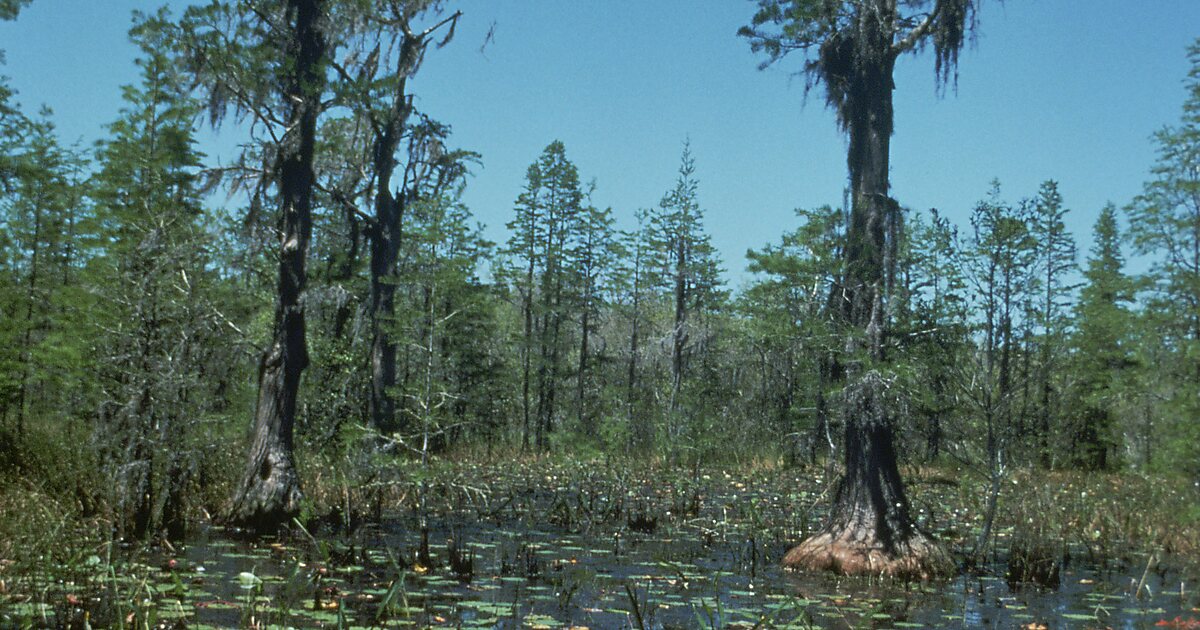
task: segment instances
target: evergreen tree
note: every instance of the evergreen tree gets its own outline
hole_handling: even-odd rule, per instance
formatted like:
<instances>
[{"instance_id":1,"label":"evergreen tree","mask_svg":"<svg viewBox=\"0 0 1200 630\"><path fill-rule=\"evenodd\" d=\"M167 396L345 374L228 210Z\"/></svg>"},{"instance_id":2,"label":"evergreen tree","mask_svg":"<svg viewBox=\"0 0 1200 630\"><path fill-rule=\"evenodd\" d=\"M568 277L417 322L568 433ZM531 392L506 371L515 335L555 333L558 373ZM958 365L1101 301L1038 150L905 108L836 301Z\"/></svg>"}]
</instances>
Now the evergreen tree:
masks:
<instances>
[{"instance_id":1,"label":"evergreen tree","mask_svg":"<svg viewBox=\"0 0 1200 630\"><path fill-rule=\"evenodd\" d=\"M65 411L84 402L78 397L87 370L83 360L87 340L78 334L80 323L86 320L86 296L76 277L82 260L76 241L78 224L87 217L78 182L85 163L78 153L59 144L48 110L43 109L40 117L21 124L19 153L10 156L13 172L8 193L0 197L0 243L7 249L2 256L8 278L2 307L7 322L0 331L6 338L0 361L4 373L0 377L0 408L16 443L21 442L30 418L51 411Z\"/></svg>"},{"instance_id":2,"label":"evergreen tree","mask_svg":"<svg viewBox=\"0 0 1200 630\"><path fill-rule=\"evenodd\" d=\"M1074 240L1065 228L1064 218L1069 211L1065 207L1056 181L1048 180L1042 184L1038 195L1032 204L1031 234L1036 244L1035 262L1038 268L1041 295L1037 298L1034 319L1041 333L1037 340L1038 354L1037 388L1039 393L1037 434L1039 459L1043 468L1053 465L1055 449L1051 445L1052 434L1058 423L1059 411L1057 407L1062 388L1056 384L1062 381L1060 357L1064 356L1069 322L1069 297L1075 287L1069 279L1076 268L1076 250Z\"/></svg>"},{"instance_id":3,"label":"evergreen tree","mask_svg":"<svg viewBox=\"0 0 1200 630\"><path fill-rule=\"evenodd\" d=\"M828 297L836 280L841 249L844 244L844 216L839 210L827 206L814 210L796 210L803 224L794 231L784 234L779 245L769 245L760 250L747 252L750 272L762 275L740 298L742 310L751 317L755 343L765 352L784 356L779 371L782 381L779 391L762 395L759 404L772 405L785 433L804 437L809 462L814 464L822 444L832 445L825 366L829 355L835 348L833 323L828 308ZM806 405L812 400L812 420L805 422L800 408Z\"/></svg>"},{"instance_id":4,"label":"evergreen tree","mask_svg":"<svg viewBox=\"0 0 1200 630\"><path fill-rule=\"evenodd\" d=\"M920 431L924 434L927 459L935 459L943 452L946 422L955 412L957 395L952 386L956 372L969 348L966 285L963 267L962 250L957 230L944 215L932 209L927 222L918 214L908 225L906 277L907 306L904 321L898 325L905 360L912 366L913 390L913 414L922 421Z\"/></svg>"},{"instance_id":5,"label":"evergreen tree","mask_svg":"<svg viewBox=\"0 0 1200 630\"><path fill-rule=\"evenodd\" d=\"M216 282L207 253L210 246L198 191L198 168L202 157L195 149L191 126L198 110L187 94L185 81L168 55L165 32L168 16L164 10L152 17L134 15L138 24L130 34L141 45L142 84L124 88L125 107L121 118L109 126L111 137L99 146L100 171L95 178L95 219L91 228L95 258L89 266L89 281L106 307L93 314L99 379L103 393L93 441L103 450L101 461L110 483L119 536L140 539L165 530L177 538L185 530L189 489L205 459L223 445L205 440L203 424L222 404L209 394L232 379L229 345L211 289Z\"/></svg>"},{"instance_id":6,"label":"evergreen tree","mask_svg":"<svg viewBox=\"0 0 1200 630\"><path fill-rule=\"evenodd\" d=\"M527 169L525 189L518 198L515 207L517 217L506 225L511 234L504 252L521 266L500 270L515 288L519 297L523 330L520 342L522 435L522 451L528 450L531 432L532 410L531 395L534 358L534 296L535 278L543 267L543 256L539 247L540 241L542 212L537 199L540 193L541 172L536 162Z\"/></svg>"},{"instance_id":7,"label":"evergreen tree","mask_svg":"<svg viewBox=\"0 0 1200 630\"><path fill-rule=\"evenodd\" d=\"M1073 463L1089 469L1106 470L1116 467L1119 463L1121 441L1116 423L1121 372L1132 366L1129 334L1133 320L1128 308L1134 297L1133 284L1124 273L1115 207L1110 204L1103 209L1093 229L1094 242L1084 275L1085 283L1074 311L1076 330L1071 340L1074 351L1073 371L1077 379L1075 390L1079 403L1072 414L1071 435Z\"/></svg>"},{"instance_id":8,"label":"evergreen tree","mask_svg":"<svg viewBox=\"0 0 1200 630\"><path fill-rule=\"evenodd\" d=\"M14 95L13 91L7 84L7 77L0 75L0 192L10 193L16 167L14 161L16 154L19 150L24 129L28 128L28 122L12 100Z\"/></svg>"},{"instance_id":9,"label":"evergreen tree","mask_svg":"<svg viewBox=\"0 0 1200 630\"><path fill-rule=\"evenodd\" d=\"M1028 207L1024 205L1015 208L1001 199L999 183L995 181L988 198L978 204L971 217L972 230L965 261L973 305L978 318L975 324L981 357L979 378L966 377L974 383L975 401L987 424L996 426L995 449L1024 433L1023 420L1017 412L1015 403L1020 383L1017 362L1021 359L1020 332L1028 313L1036 278L1036 241L1031 233Z\"/></svg>"},{"instance_id":10,"label":"evergreen tree","mask_svg":"<svg viewBox=\"0 0 1200 630\"><path fill-rule=\"evenodd\" d=\"M8 77L0 75L0 191L5 191L12 176L13 165L9 162L11 154L16 150L15 145L20 137L18 131L24 121L23 117L15 104L11 102L13 95L12 89L7 85ZM27 5L31 0L0 0L0 20L6 21L15 20L22 6ZM4 51L0 48L0 66L4 60Z\"/></svg>"},{"instance_id":11,"label":"evergreen tree","mask_svg":"<svg viewBox=\"0 0 1200 630\"><path fill-rule=\"evenodd\" d=\"M668 436L672 439L678 438L683 428L680 417L681 399L690 354L700 340L694 337L704 331L699 320L705 310L715 310L723 299L720 263L703 226L703 213L698 201L698 181L695 177L695 165L689 144L685 143L675 186L665 194L652 218L656 246L661 249L663 266L658 276L672 296L673 320L671 331L671 380L668 413Z\"/></svg>"},{"instance_id":12,"label":"evergreen tree","mask_svg":"<svg viewBox=\"0 0 1200 630\"><path fill-rule=\"evenodd\" d=\"M598 438L596 395L592 383L595 359L593 345L603 311L602 285L607 275L612 271L618 252L611 207L602 210L588 203L580 211L569 247L568 257L572 275L577 283L579 334L575 405L579 431L589 438Z\"/></svg>"},{"instance_id":13,"label":"evergreen tree","mask_svg":"<svg viewBox=\"0 0 1200 630\"><path fill-rule=\"evenodd\" d=\"M1200 415L1200 195L1196 194L1200 187L1200 44L1199 40L1188 49L1192 67L1186 82L1187 95L1179 125L1165 127L1154 135L1159 154L1151 179L1127 210L1129 218L1129 235L1136 253L1152 257L1152 265L1147 277L1151 285L1147 312L1157 311L1162 316L1156 337L1175 358L1167 365L1154 365L1158 378L1169 378L1175 389L1163 411L1171 437L1169 454L1189 470L1200 470L1200 424L1190 420Z\"/></svg>"},{"instance_id":14,"label":"evergreen tree","mask_svg":"<svg viewBox=\"0 0 1200 630\"><path fill-rule=\"evenodd\" d=\"M425 197L413 204L406 225L406 235L398 278L402 292L392 333L399 339L408 339L404 375L396 389L409 402L404 408L423 455L446 446L452 438L472 428L492 429L494 413L503 409L504 394L495 391L501 368L485 340L494 332L495 323L486 305L494 296L480 283L476 270L492 246L480 236L480 227L471 225L471 213L455 197L445 194ZM493 396L479 396L489 390Z\"/></svg>"},{"instance_id":15,"label":"evergreen tree","mask_svg":"<svg viewBox=\"0 0 1200 630\"><path fill-rule=\"evenodd\" d=\"M984 522L971 556L982 553L989 539L997 508L1000 486L1013 453L1012 446L1024 433L1023 420L1014 403L1027 379L1017 377L1018 362L1021 358L1021 330L1026 325L1034 292L1036 243L1031 234L1028 204L1014 208L1000 198L999 182L994 182L988 198L978 203L971 217L972 231L965 254L966 277L972 294L972 304L979 319L975 323L975 360L960 371L959 383L979 421L963 435L978 434L978 423L982 423L982 456L990 489L985 506Z\"/></svg>"},{"instance_id":16,"label":"evergreen tree","mask_svg":"<svg viewBox=\"0 0 1200 630\"><path fill-rule=\"evenodd\" d=\"M558 418L561 402L556 395L567 373L566 360L571 348L569 322L579 298L579 282L568 257L570 245L584 214L584 194L580 186L577 168L567 159L564 145L556 140L548 145L539 158L527 171L526 186L516 203L517 218L508 225L514 232L505 250L521 267L507 270L506 276L514 280L521 298L524 327L522 347L522 409L524 424L522 444L527 449L531 435L538 450L545 451L549 446L549 436Z\"/></svg>"},{"instance_id":17,"label":"evergreen tree","mask_svg":"<svg viewBox=\"0 0 1200 630\"><path fill-rule=\"evenodd\" d=\"M627 444L639 450L649 449L653 445L655 432L655 417L647 400L647 387L643 386L643 359L647 339L653 336L651 327L653 323L649 313L655 300L655 271L664 267L661 257L662 252L654 246L650 210L640 209L635 212L637 229L621 233L621 248L625 254L617 265L613 279L614 291L617 295L613 302L621 307L628 327L628 341L624 366L624 386L623 398L626 418Z\"/></svg>"}]
</instances>

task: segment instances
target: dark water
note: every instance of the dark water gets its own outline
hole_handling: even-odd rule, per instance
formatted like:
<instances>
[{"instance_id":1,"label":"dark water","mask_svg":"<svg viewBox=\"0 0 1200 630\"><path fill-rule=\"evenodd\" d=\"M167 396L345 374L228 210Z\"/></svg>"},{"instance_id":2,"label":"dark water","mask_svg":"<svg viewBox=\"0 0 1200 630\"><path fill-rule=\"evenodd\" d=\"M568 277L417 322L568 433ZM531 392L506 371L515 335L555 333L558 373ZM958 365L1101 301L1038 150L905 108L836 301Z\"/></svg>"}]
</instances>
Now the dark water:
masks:
<instances>
[{"instance_id":1,"label":"dark water","mask_svg":"<svg viewBox=\"0 0 1200 630\"><path fill-rule=\"evenodd\" d=\"M273 541L239 542L217 527L205 528L184 544L152 551L103 549L75 566L46 568L45 575L25 576L25 598L0 597L0 628L64 626L174 628L283 627L641 628L1200 628L1200 578L1195 565L1119 547L1104 560L1070 544L1060 563L1060 583L1053 588L1008 583L1005 577L1008 530L998 532L997 552L986 565L941 582L919 584L783 572L778 565L787 548L822 519L827 498L818 477L767 472L753 478L720 473L673 480L585 470L554 476L543 471L474 469L462 474L487 492L431 494L426 536L410 510L355 529L326 525ZM927 486L917 498L924 525L954 548L971 542L979 522L948 497Z\"/></svg>"},{"instance_id":2,"label":"dark water","mask_svg":"<svg viewBox=\"0 0 1200 630\"><path fill-rule=\"evenodd\" d=\"M674 535L623 530L600 533L570 533L557 527L509 529L500 526L450 519L431 524L429 567L419 563L421 540L414 521L399 520L322 543L295 541L275 546L249 546L226 540L216 530L186 546L173 568L159 568L155 579L167 585L170 573L182 576L188 590L178 606L190 627L238 625L251 617L271 624L332 627L338 624L381 627L426 626L501 628L583 626L592 628L859 627L1017 627L1042 624L1051 628L1148 628L1200 618L1194 585L1165 558L1147 573L1140 597L1133 596L1146 567L1123 563L1103 570L1080 563L1066 563L1059 588L1010 587L1001 576L975 573L939 583L916 585L783 572L777 564L787 545L715 534L708 540L680 528ZM447 537L457 536L472 561L471 577L456 576L447 563ZM389 610L381 611L381 602L401 575L404 582ZM243 573L251 573L264 581L247 590Z\"/></svg>"}]
</instances>

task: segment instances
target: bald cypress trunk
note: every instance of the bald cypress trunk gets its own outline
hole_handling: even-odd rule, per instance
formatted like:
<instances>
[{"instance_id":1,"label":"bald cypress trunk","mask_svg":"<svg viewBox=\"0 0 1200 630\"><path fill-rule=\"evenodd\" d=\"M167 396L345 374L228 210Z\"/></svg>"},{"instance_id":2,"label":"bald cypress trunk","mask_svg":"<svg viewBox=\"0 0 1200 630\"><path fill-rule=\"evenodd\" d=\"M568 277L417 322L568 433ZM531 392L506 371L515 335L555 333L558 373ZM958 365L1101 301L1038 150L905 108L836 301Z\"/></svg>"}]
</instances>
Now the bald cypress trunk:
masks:
<instances>
[{"instance_id":1,"label":"bald cypress trunk","mask_svg":"<svg viewBox=\"0 0 1200 630\"><path fill-rule=\"evenodd\" d=\"M835 0L815 2L788 0L761 0L751 25L738 30L755 51L769 55L764 67L798 50L806 56L804 71L813 82L824 85L827 104L836 111L839 125L849 136L848 164L851 182L852 204L841 281L835 284L828 309L846 329L848 342L841 355L830 358L829 379L846 383L842 409L846 428L846 474L840 483L830 521L824 530L788 553L783 564L795 568L828 568L847 573L900 574L925 577L948 569L948 557L933 541L913 527L895 461L893 412L887 377L863 366L883 363L887 327L886 296L896 280L896 248L901 226L898 206L889 196L888 175L889 145L893 127L893 71L897 57L933 46L937 84L942 88L955 74L959 53L975 28L977 0Z\"/></svg>"},{"instance_id":2,"label":"bald cypress trunk","mask_svg":"<svg viewBox=\"0 0 1200 630\"><path fill-rule=\"evenodd\" d=\"M841 93L840 113L849 136L848 160L852 200L842 274L830 297L830 308L847 332L844 351L831 362L830 377L844 382L841 413L845 429L845 474L839 481L829 521L823 530L789 552L784 560L785 566L831 569L847 573L882 573L921 578L937 573L947 560L943 551L914 527L899 471L895 449L895 410L899 406L886 375L863 366L883 363L888 324L885 303L894 275L900 218L898 205L889 195L889 154L893 120L892 77L895 55L887 52L874 59L862 59L861 48L889 51L891 36L866 23L852 36L834 37L821 48L821 61L828 71L827 81L838 82ZM877 43L857 41L853 38L879 38Z\"/></svg>"},{"instance_id":3,"label":"bald cypress trunk","mask_svg":"<svg viewBox=\"0 0 1200 630\"><path fill-rule=\"evenodd\" d=\"M285 95L289 103L288 132L279 148L278 185L280 204L280 249L278 291L272 344L261 358L253 440L245 472L236 492L229 518L231 523L259 531L270 531L287 522L298 512L301 492L293 458L293 432L300 378L308 363L303 297L306 281L306 261L312 229L313 163L316 126L324 77L321 61L327 47L321 27L322 2L318 0L288 0L287 15L291 30L286 52L290 58L285 64Z\"/></svg>"}]
</instances>

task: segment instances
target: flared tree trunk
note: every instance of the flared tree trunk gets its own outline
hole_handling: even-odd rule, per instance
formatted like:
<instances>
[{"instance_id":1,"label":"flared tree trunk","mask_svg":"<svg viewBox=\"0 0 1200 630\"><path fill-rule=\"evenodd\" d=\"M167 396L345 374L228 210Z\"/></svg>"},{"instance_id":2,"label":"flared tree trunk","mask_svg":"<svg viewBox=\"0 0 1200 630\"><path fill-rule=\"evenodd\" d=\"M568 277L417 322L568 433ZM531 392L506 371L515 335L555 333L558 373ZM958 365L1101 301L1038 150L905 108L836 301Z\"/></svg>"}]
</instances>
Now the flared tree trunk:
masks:
<instances>
[{"instance_id":1,"label":"flared tree trunk","mask_svg":"<svg viewBox=\"0 0 1200 630\"><path fill-rule=\"evenodd\" d=\"M894 274L899 206L888 195L889 146L893 120L892 100L894 55L889 53L874 61L862 58L864 43L845 36L828 41L821 49L821 62L827 68L827 80L840 81L845 92L838 111L849 134L848 162L852 191L852 206L841 282L834 287L829 306L845 327L848 341L841 357L834 360L831 377L846 381L841 401L845 433L845 474L839 483L827 525L821 531L788 552L783 561L786 567L831 570L849 574L868 574L926 578L944 571L949 558L931 539L914 527L897 465L894 443L894 416L897 405L889 391L889 379L877 371L862 369L861 364L882 362L887 323L884 305L886 290ZM873 32L870 23L859 30L856 37L881 38L875 50L889 50L891 33Z\"/></svg>"},{"instance_id":2,"label":"flared tree trunk","mask_svg":"<svg viewBox=\"0 0 1200 630\"><path fill-rule=\"evenodd\" d=\"M228 520L232 524L259 532L271 531L290 520L299 510L301 490L293 459L293 431L300 378L308 363L302 295L307 281L305 263L312 231L311 210L314 179L313 164L315 130L324 78L322 62L326 44L320 25L322 0L288 0L287 15L292 28L285 68L285 96L289 103L288 131L279 148L278 185L281 208L280 252L278 294L272 343L261 359L253 441L245 471L234 496Z\"/></svg>"}]
</instances>

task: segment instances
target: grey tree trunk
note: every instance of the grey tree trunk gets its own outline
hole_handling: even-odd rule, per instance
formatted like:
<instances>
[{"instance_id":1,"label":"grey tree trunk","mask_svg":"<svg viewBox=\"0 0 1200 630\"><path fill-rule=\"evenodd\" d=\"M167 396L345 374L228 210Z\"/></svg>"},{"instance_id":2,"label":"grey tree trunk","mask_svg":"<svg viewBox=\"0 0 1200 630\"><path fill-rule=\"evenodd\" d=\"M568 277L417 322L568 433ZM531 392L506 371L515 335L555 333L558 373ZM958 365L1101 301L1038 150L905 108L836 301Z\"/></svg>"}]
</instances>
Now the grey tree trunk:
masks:
<instances>
[{"instance_id":1,"label":"grey tree trunk","mask_svg":"<svg viewBox=\"0 0 1200 630\"><path fill-rule=\"evenodd\" d=\"M372 334L371 362L372 384L369 408L373 427L381 431L393 431L399 428L396 418L396 404L391 392L396 384L396 344L389 326L394 316L398 258L402 236L402 222L405 209L414 191L405 184L398 196L392 192L392 179L396 164L395 154L412 110L411 96L406 93L407 79L417 70L424 44L424 36L413 34L405 23L397 65L396 85L391 103L381 120L373 116L372 123L376 133L372 149L372 166L376 175L375 212L370 232L370 299Z\"/></svg>"},{"instance_id":2,"label":"grey tree trunk","mask_svg":"<svg viewBox=\"0 0 1200 630\"><path fill-rule=\"evenodd\" d=\"M686 330L687 326L687 246L684 225L677 226L676 265L674 284L674 323L672 339L672 358L671 369L672 387L669 408L669 434L672 439L676 437L680 427L679 411L687 336Z\"/></svg>"},{"instance_id":3,"label":"grey tree trunk","mask_svg":"<svg viewBox=\"0 0 1200 630\"><path fill-rule=\"evenodd\" d=\"M648 415L637 419L638 403L638 359L640 348L641 292L642 259L639 242L634 253L634 258L630 347L630 354L627 369L627 396L626 405L633 446L642 449L649 447L652 440L652 429Z\"/></svg>"},{"instance_id":4,"label":"grey tree trunk","mask_svg":"<svg viewBox=\"0 0 1200 630\"><path fill-rule=\"evenodd\" d=\"M278 181L281 217L279 275L273 342L260 360L259 391L255 412L254 437L243 477L234 495L229 522L258 532L272 531L290 520L299 510L301 490L293 459L293 432L300 378L308 363L303 296L306 283L306 261L312 229L313 163L316 125L325 78L322 64L327 42L321 28L323 0L288 0L287 15L291 28L283 90L289 103L288 132L280 146Z\"/></svg>"},{"instance_id":5,"label":"grey tree trunk","mask_svg":"<svg viewBox=\"0 0 1200 630\"><path fill-rule=\"evenodd\" d=\"M522 357L522 411L523 415L522 452L528 452L530 443L531 421L531 398L530 394L531 382L531 370L533 343L532 281L534 270L534 263L531 255L526 279L526 285L523 297L523 305L524 327Z\"/></svg>"}]
</instances>

